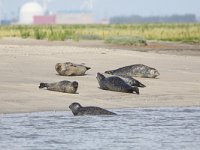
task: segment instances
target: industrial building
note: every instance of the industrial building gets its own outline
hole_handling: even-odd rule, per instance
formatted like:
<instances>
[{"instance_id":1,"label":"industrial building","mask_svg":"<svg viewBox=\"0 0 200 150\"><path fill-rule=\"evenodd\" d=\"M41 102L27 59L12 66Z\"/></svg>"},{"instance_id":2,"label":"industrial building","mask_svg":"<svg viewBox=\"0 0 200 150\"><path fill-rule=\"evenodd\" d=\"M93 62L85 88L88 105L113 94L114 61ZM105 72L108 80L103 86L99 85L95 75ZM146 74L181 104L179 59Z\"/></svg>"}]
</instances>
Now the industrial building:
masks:
<instances>
[{"instance_id":1,"label":"industrial building","mask_svg":"<svg viewBox=\"0 0 200 150\"><path fill-rule=\"evenodd\" d=\"M35 1L30 1L21 6L19 14L19 20L18 24L95 24L96 22L91 11L85 10L68 10L60 12L58 12L54 14L49 14L48 12L50 11L45 6L41 6L40 4ZM105 23L105 22L106 21L102 22Z\"/></svg>"}]
</instances>

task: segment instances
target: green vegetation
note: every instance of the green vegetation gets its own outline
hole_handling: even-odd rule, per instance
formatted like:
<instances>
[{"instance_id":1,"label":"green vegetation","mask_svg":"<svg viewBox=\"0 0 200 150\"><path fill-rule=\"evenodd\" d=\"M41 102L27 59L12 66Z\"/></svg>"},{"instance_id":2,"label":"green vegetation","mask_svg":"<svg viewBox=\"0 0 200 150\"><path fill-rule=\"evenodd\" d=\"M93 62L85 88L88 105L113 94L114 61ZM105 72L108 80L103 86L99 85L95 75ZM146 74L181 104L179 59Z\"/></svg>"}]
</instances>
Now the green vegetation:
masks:
<instances>
[{"instance_id":1,"label":"green vegetation","mask_svg":"<svg viewBox=\"0 0 200 150\"><path fill-rule=\"evenodd\" d=\"M116 36L112 37L109 37L105 39L105 42L108 43L119 45L130 45L128 46L134 45L139 46L143 45L147 45L147 43L145 39L141 37L135 36Z\"/></svg>"},{"instance_id":2,"label":"green vegetation","mask_svg":"<svg viewBox=\"0 0 200 150\"><path fill-rule=\"evenodd\" d=\"M136 45L137 42L145 44L145 39L148 40L174 41L200 43L200 24L196 23L180 24L171 23L167 23L163 24L159 23L160 24L120 24L114 25L116 24L106 25L57 25L27 26L24 25L0 26L0 37L16 37L29 38L42 39L55 40L59 40L63 41L68 39L72 39L76 41L83 40L104 40L109 43L131 45Z\"/></svg>"}]
</instances>

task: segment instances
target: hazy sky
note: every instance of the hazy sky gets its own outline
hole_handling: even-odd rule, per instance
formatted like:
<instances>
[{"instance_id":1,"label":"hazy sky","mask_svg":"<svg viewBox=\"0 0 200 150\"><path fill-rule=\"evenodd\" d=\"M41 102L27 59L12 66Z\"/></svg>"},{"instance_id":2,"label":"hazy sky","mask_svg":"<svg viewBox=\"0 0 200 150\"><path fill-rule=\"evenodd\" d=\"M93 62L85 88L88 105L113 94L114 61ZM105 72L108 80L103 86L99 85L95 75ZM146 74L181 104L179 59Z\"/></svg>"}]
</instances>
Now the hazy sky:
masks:
<instances>
[{"instance_id":1,"label":"hazy sky","mask_svg":"<svg viewBox=\"0 0 200 150\"><path fill-rule=\"evenodd\" d=\"M92 10L94 14L97 18L108 17L123 15L130 15L135 14L144 16L157 15L161 15L182 14L191 13L200 16L200 0L94 0L93 10ZM83 4L84 0L51 0L51 3L49 3L49 10L53 12L56 12L60 10L79 10ZM21 5L26 2L32 0L0 0L1 4L1 9L0 13L2 14L3 11L5 17L6 16L8 17L12 15L18 16L17 15ZM35 0L41 3L42 5L42 0Z\"/></svg>"}]
</instances>

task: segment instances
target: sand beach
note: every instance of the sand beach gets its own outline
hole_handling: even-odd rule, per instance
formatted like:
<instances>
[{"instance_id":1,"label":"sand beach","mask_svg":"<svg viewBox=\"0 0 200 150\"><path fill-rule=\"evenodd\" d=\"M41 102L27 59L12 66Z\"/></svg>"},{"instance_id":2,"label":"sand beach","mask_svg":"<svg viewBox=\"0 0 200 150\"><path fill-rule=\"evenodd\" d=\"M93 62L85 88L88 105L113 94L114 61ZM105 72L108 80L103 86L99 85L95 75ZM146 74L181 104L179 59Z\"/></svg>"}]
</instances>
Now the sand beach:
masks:
<instances>
[{"instance_id":1,"label":"sand beach","mask_svg":"<svg viewBox=\"0 0 200 150\"><path fill-rule=\"evenodd\" d=\"M24 40L16 38L4 38L0 40L0 113L16 113L25 112L52 111L69 110L68 106L73 102L79 102L84 106L88 105L93 106L97 106L105 108L155 107L181 106L200 106L200 49L199 45L192 46L185 44L177 44L162 43L159 45L152 42L148 47L127 47L107 46L101 43L90 42L90 44L82 42L55 42L31 40ZM144 64L155 68L160 72L160 76L156 79L140 78L135 78L147 86L146 88L140 88L140 95L123 93L101 90L96 79L97 72L102 72L132 64ZM84 63L93 69L86 72L86 76L75 76L69 77L63 76L59 76L55 70L55 64L59 62L67 62ZM43 89L38 88L40 82L56 82L62 80L79 81L78 94L71 94L48 91Z\"/></svg>"}]
</instances>

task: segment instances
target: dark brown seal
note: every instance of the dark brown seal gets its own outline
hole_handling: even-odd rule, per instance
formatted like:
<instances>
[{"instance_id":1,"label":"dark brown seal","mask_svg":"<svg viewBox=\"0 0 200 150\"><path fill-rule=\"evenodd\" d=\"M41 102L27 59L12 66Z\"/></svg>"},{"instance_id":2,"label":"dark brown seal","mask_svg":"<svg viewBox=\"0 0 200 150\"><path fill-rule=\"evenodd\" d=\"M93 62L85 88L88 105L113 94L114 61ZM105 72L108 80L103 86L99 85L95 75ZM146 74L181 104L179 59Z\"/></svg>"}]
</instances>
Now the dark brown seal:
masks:
<instances>
[{"instance_id":1,"label":"dark brown seal","mask_svg":"<svg viewBox=\"0 0 200 150\"><path fill-rule=\"evenodd\" d=\"M116 115L116 113L111 112L105 109L98 107L90 106L84 107L79 104L80 103L75 102L73 103L68 107L71 109L71 110L74 116L78 116L89 115Z\"/></svg>"},{"instance_id":2,"label":"dark brown seal","mask_svg":"<svg viewBox=\"0 0 200 150\"><path fill-rule=\"evenodd\" d=\"M129 85L123 80L120 78L116 76L107 77L107 78L102 74L101 73L97 73L97 77L96 77L98 81L100 88L104 90L107 90L119 92L131 93L135 92L135 93L139 94L139 88L137 87L133 87Z\"/></svg>"}]
</instances>

